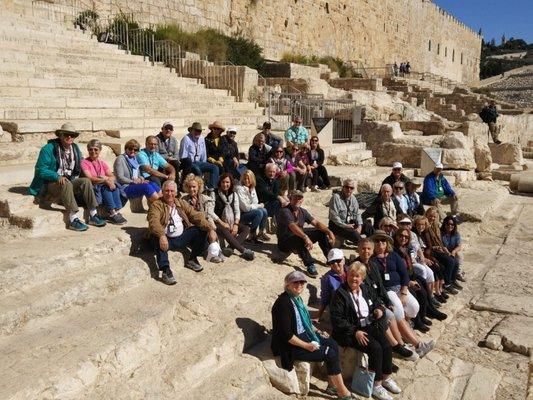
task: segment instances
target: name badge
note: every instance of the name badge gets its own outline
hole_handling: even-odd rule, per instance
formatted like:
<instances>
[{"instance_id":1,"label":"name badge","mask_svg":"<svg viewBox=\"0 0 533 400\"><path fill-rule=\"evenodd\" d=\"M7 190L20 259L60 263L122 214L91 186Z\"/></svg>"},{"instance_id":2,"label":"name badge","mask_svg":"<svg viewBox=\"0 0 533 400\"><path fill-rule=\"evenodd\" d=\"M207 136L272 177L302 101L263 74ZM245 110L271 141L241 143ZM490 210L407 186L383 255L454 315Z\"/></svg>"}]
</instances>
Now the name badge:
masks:
<instances>
[{"instance_id":1,"label":"name badge","mask_svg":"<svg viewBox=\"0 0 533 400\"><path fill-rule=\"evenodd\" d=\"M385 281L389 281L390 279L390 275L387 273L385 273L384 276Z\"/></svg>"},{"instance_id":2,"label":"name badge","mask_svg":"<svg viewBox=\"0 0 533 400\"><path fill-rule=\"evenodd\" d=\"M371 306L372 304L372 302L369 298L368 303L368 305Z\"/></svg>"},{"instance_id":3,"label":"name badge","mask_svg":"<svg viewBox=\"0 0 533 400\"><path fill-rule=\"evenodd\" d=\"M170 225L169 228L169 233L175 233L176 229L175 225Z\"/></svg>"},{"instance_id":4,"label":"name badge","mask_svg":"<svg viewBox=\"0 0 533 400\"><path fill-rule=\"evenodd\" d=\"M377 289L378 286L376 286L378 285L374 283L373 285L374 289Z\"/></svg>"}]
</instances>

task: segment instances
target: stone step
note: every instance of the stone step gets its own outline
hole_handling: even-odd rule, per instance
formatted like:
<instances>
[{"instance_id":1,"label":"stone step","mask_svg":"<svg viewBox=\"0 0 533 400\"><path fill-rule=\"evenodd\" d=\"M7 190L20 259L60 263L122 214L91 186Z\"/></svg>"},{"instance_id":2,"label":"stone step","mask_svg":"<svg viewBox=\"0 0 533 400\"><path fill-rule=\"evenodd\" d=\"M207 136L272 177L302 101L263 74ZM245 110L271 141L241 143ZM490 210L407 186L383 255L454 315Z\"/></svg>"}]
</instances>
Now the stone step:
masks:
<instances>
[{"instance_id":1,"label":"stone step","mask_svg":"<svg viewBox=\"0 0 533 400\"><path fill-rule=\"evenodd\" d=\"M4 165L0 165L0 181L2 185L11 185L21 183L26 183L31 181L33 177L34 171L34 162L30 163L22 164Z\"/></svg>"},{"instance_id":2,"label":"stone step","mask_svg":"<svg viewBox=\"0 0 533 400\"><path fill-rule=\"evenodd\" d=\"M533 159L533 151L524 151L523 154L523 158L529 159Z\"/></svg>"},{"instance_id":3,"label":"stone step","mask_svg":"<svg viewBox=\"0 0 533 400\"><path fill-rule=\"evenodd\" d=\"M178 269L180 282L184 286L179 291L174 287L164 287L150 280L105 302L105 313L101 304L92 303L81 307L73 307L52 318L42 318L27 325L16 335L0 338L0 348L9 367L0 372L0 381L8 383L0 389L1 398L23 397L39 399L44 387L49 396L80 398L83 390L87 395L98 390L113 391L114 386L128 385L130 392L140 389L145 382L153 380L160 388L180 395L202 379L207 383L212 375L217 383L217 374L239 360L244 343L244 334L256 337L265 315L269 318L269 308L278 291L264 288L265 282L253 282L244 296L235 297L232 292L220 291L220 286L234 287L249 284L242 281L242 269L256 268L243 261L233 265L228 264L224 271L215 268L199 275L185 269L183 275ZM280 281L285 272L269 266L268 284ZM243 326L235 316L245 315L257 323L250 328ZM27 371L25 382L15 379L20 371ZM217 304L216 313L202 304ZM203 297L201 304L194 301L201 292ZM255 294L258 289L264 294L260 300ZM251 313L241 314L245 310L253 310ZM114 381L116 385L105 385ZM25 343L33 343L30 348Z\"/></svg>"}]
</instances>

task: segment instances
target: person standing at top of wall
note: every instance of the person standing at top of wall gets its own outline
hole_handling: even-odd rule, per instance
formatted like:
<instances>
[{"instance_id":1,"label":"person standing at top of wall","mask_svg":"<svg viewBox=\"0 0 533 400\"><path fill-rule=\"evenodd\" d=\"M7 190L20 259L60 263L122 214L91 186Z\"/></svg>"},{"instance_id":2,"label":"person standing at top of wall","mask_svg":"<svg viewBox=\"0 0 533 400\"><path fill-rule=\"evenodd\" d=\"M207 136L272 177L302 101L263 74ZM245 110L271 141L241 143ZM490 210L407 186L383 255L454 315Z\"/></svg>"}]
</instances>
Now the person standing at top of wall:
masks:
<instances>
[{"instance_id":1,"label":"person standing at top of wall","mask_svg":"<svg viewBox=\"0 0 533 400\"><path fill-rule=\"evenodd\" d=\"M411 66L409 62L409 60L405 65L405 72L408 76L410 74Z\"/></svg>"},{"instance_id":2,"label":"person standing at top of wall","mask_svg":"<svg viewBox=\"0 0 533 400\"><path fill-rule=\"evenodd\" d=\"M484 123L488 125L490 135L491 135L494 143L498 145L502 143L499 139L499 135L500 131L497 123L497 119L499 115L496 108L495 101L491 100L489 104L484 107L479 114Z\"/></svg>"},{"instance_id":3,"label":"person standing at top of wall","mask_svg":"<svg viewBox=\"0 0 533 400\"><path fill-rule=\"evenodd\" d=\"M301 125L303 121L301 116L295 116L292 122L292 126L287 129L284 136L285 136L286 145L288 148L293 146L294 144L298 146L308 142L309 138L309 133L307 129Z\"/></svg>"},{"instance_id":4,"label":"person standing at top of wall","mask_svg":"<svg viewBox=\"0 0 533 400\"><path fill-rule=\"evenodd\" d=\"M398 75L399 69L397 62L395 62L393 66L393 72L395 77L399 76Z\"/></svg>"}]
</instances>

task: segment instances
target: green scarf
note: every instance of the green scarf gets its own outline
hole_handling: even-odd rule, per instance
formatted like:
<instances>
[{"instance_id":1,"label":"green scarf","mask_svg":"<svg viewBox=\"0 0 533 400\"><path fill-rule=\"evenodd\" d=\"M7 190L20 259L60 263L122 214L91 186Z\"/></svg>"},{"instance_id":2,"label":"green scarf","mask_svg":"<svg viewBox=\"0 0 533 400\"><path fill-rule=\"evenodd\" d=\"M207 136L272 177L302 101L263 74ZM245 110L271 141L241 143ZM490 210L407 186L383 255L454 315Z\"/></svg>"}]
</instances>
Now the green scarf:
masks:
<instances>
[{"instance_id":1,"label":"green scarf","mask_svg":"<svg viewBox=\"0 0 533 400\"><path fill-rule=\"evenodd\" d=\"M291 293L287 291L288 296L294 303L299 313L302 323L308 335L311 339L311 341L315 341L318 343L320 343L319 337L316 334L314 328L312 324L310 315L300 296L296 296Z\"/></svg>"}]
</instances>

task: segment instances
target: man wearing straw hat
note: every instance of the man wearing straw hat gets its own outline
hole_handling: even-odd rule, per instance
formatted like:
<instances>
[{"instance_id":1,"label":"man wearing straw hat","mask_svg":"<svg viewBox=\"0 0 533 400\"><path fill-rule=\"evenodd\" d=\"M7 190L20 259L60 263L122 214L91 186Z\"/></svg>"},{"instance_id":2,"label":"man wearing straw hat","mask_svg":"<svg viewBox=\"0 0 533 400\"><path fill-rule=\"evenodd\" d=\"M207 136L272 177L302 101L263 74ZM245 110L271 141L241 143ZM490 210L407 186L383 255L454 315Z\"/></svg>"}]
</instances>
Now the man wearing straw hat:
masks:
<instances>
[{"instance_id":1,"label":"man wearing straw hat","mask_svg":"<svg viewBox=\"0 0 533 400\"><path fill-rule=\"evenodd\" d=\"M209 173L210 177L207 183L208 188L214 189L218 183L219 177L219 168L215 165L207 162L207 156L205 140L202 134L202 125L198 122L194 122L188 129L188 134L183 137L180 144L180 152L179 150L180 159L187 158L191 161L191 169L194 174L201 177L205 171Z\"/></svg>"},{"instance_id":2,"label":"man wearing straw hat","mask_svg":"<svg viewBox=\"0 0 533 400\"><path fill-rule=\"evenodd\" d=\"M76 197L81 199L90 212L89 225L100 227L106 225L105 221L96 214L98 205L90 178L80 178L82 154L74 139L80 136L71 123L66 123L55 132L57 138L50 140L41 150L36 164L34 177L29 189L31 195L43 198L45 196L50 199L61 202L67 211L69 219L68 229L79 231L86 231L89 227L80 220L78 213L79 210Z\"/></svg>"}]
</instances>

